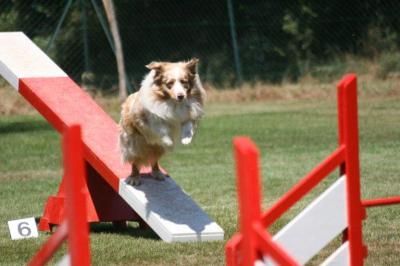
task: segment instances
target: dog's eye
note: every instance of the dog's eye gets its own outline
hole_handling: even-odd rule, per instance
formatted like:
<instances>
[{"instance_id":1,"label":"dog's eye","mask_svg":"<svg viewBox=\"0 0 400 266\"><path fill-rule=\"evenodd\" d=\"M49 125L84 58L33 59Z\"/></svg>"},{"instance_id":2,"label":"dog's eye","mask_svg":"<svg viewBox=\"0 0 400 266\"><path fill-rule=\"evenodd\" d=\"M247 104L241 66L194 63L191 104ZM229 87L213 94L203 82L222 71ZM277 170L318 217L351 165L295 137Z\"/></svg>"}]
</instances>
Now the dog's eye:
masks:
<instances>
[{"instance_id":1,"label":"dog's eye","mask_svg":"<svg viewBox=\"0 0 400 266\"><path fill-rule=\"evenodd\" d=\"M168 88L172 88L172 87L174 83L173 81L170 81L166 83L166 85Z\"/></svg>"},{"instance_id":2,"label":"dog's eye","mask_svg":"<svg viewBox=\"0 0 400 266\"><path fill-rule=\"evenodd\" d=\"M187 87L189 84L190 83L186 80L180 80L181 84L185 87Z\"/></svg>"}]
</instances>

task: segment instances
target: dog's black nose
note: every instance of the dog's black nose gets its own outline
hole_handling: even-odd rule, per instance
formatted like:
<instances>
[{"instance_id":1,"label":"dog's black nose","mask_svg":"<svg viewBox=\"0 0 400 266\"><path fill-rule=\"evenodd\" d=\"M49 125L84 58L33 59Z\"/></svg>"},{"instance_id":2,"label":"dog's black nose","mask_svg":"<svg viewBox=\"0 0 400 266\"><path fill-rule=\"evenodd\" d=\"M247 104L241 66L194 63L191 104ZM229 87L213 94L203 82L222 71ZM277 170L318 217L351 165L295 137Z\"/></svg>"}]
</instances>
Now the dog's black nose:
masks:
<instances>
[{"instance_id":1,"label":"dog's black nose","mask_svg":"<svg viewBox=\"0 0 400 266\"><path fill-rule=\"evenodd\" d=\"M178 95L177 97L178 101L179 99L180 101L184 99L184 95Z\"/></svg>"}]
</instances>

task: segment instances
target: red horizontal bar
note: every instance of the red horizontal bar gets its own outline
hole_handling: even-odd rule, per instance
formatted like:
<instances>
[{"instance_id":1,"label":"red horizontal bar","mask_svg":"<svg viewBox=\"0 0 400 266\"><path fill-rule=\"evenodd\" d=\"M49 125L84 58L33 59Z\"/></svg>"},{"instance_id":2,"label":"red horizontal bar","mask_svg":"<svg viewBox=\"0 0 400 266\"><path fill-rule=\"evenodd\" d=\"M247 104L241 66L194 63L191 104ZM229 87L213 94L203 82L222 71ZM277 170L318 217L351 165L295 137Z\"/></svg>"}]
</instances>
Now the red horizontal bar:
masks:
<instances>
[{"instance_id":1,"label":"red horizontal bar","mask_svg":"<svg viewBox=\"0 0 400 266\"><path fill-rule=\"evenodd\" d=\"M254 231L257 238L257 245L259 249L264 253L262 254L267 254L279 265L283 265L294 266L301 265L291 257L279 244L275 243L269 233L264 229L260 223L255 223L253 226Z\"/></svg>"},{"instance_id":2,"label":"red horizontal bar","mask_svg":"<svg viewBox=\"0 0 400 266\"><path fill-rule=\"evenodd\" d=\"M276 221L279 217L296 203L306 194L312 189L324 178L329 174L337 167L344 162L344 156L345 146L342 145L338 148L329 156L310 172L304 177L295 185L270 208L262 215L262 223L264 227L268 227Z\"/></svg>"},{"instance_id":3,"label":"red horizontal bar","mask_svg":"<svg viewBox=\"0 0 400 266\"><path fill-rule=\"evenodd\" d=\"M362 201L362 205L365 207L376 207L380 206L389 205L400 204L400 196L395 196L391 197L385 198L380 198L364 200Z\"/></svg>"}]
</instances>

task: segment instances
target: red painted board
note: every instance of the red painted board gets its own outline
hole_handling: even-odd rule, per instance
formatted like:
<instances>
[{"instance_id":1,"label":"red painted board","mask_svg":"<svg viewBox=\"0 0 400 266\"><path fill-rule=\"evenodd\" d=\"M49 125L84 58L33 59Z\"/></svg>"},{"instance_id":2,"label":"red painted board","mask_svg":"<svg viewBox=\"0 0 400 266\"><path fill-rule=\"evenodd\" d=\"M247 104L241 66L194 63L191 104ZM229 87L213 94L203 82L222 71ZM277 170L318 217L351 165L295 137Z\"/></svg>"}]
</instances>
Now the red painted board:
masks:
<instances>
[{"instance_id":1,"label":"red painted board","mask_svg":"<svg viewBox=\"0 0 400 266\"><path fill-rule=\"evenodd\" d=\"M61 133L66 126L70 126L74 124L79 124L82 128L82 138L84 146L84 157L105 179L110 184L114 190L118 192L119 182L119 178L124 178L128 176L130 172L130 166L122 163L118 145L118 127L115 121L86 93L73 81L68 77L54 77L50 78L26 78L20 79L19 92L42 114L57 131Z\"/></svg>"}]
</instances>

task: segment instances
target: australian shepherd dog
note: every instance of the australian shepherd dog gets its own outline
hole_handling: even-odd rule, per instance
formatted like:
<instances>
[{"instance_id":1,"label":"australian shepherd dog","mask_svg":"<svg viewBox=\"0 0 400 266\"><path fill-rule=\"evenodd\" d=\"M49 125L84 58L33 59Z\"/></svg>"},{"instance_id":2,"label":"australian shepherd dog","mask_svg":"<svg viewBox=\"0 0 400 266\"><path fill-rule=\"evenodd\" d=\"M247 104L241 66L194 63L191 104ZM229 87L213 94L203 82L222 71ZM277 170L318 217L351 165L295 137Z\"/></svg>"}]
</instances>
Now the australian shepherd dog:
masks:
<instances>
[{"instance_id":1,"label":"australian shepherd dog","mask_svg":"<svg viewBox=\"0 0 400 266\"><path fill-rule=\"evenodd\" d=\"M132 164L132 171L126 182L134 186L140 184L140 167L151 165L152 175L155 179L161 180L165 179L165 174L160 170L158 161L167 151L171 151L178 142L186 145L191 142L200 119L203 115L203 105L205 98L205 91L201 84L197 69L198 58L185 62L152 62L146 66L150 71L145 77L138 92L130 95L122 105L120 124L120 148L122 153L123 161Z\"/></svg>"}]
</instances>

